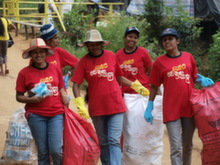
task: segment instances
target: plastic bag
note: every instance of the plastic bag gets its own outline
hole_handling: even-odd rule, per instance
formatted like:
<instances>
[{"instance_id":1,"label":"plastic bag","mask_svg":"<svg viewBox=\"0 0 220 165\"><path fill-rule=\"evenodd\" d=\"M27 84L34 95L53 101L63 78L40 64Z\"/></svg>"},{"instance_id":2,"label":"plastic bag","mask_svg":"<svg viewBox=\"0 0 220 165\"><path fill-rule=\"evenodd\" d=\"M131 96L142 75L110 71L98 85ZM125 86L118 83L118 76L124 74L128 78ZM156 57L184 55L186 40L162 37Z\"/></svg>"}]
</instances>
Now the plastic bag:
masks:
<instances>
[{"instance_id":1,"label":"plastic bag","mask_svg":"<svg viewBox=\"0 0 220 165\"><path fill-rule=\"evenodd\" d=\"M1 164L10 165L37 165L37 155L35 143L25 117L24 116L25 111L24 108L20 107L19 109L14 112L10 120L9 125L7 132L7 136L3 153Z\"/></svg>"},{"instance_id":2,"label":"plastic bag","mask_svg":"<svg viewBox=\"0 0 220 165\"><path fill-rule=\"evenodd\" d=\"M96 133L94 129L90 123L83 119L70 109L65 109L64 130L64 150L63 165L97 165L100 155L100 148L98 144L98 139Z\"/></svg>"},{"instance_id":3,"label":"plastic bag","mask_svg":"<svg viewBox=\"0 0 220 165\"><path fill-rule=\"evenodd\" d=\"M124 118L123 129L123 152L122 165L145 165L143 164L150 165L161 165L162 156L163 152L163 144L162 139L164 132L164 127L162 113L162 96L157 95L154 102L154 109L152 113L154 117L153 124L154 125L148 124L144 118L144 112L147 106L148 101L149 97L144 97L138 94L124 94L124 99L128 110L125 114Z\"/></svg>"},{"instance_id":4,"label":"plastic bag","mask_svg":"<svg viewBox=\"0 0 220 165\"><path fill-rule=\"evenodd\" d=\"M198 131L199 136L203 143L203 148L201 153L202 159L202 164L205 165L215 165L220 164L220 110L220 82L216 82L213 87L203 88L202 90L194 89L192 93L191 98L190 100L192 104L195 121Z\"/></svg>"},{"instance_id":5,"label":"plastic bag","mask_svg":"<svg viewBox=\"0 0 220 165\"><path fill-rule=\"evenodd\" d=\"M31 95L36 95L36 96L45 98L46 97L52 95L52 91L48 88L47 84L43 83L40 83L36 84L34 88L32 88L30 92L34 93Z\"/></svg>"}]
</instances>

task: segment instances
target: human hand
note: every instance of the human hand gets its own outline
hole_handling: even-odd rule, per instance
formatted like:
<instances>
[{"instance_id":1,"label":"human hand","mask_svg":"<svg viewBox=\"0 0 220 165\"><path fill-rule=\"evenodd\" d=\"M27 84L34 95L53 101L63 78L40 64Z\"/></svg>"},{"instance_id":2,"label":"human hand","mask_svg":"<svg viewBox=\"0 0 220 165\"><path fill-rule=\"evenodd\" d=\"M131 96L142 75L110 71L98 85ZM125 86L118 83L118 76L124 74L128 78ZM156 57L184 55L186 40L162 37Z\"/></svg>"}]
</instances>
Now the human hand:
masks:
<instances>
[{"instance_id":1,"label":"human hand","mask_svg":"<svg viewBox=\"0 0 220 165\"><path fill-rule=\"evenodd\" d=\"M197 74L196 82L201 84L202 86L203 87L207 87L215 85L214 84L213 80L209 78L203 76L199 74Z\"/></svg>"},{"instance_id":2,"label":"human hand","mask_svg":"<svg viewBox=\"0 0 220 165\"><path fill-rule=\"evenodd\" d=\"M130 87L138 93L144 96L148 96L150 94L149 90L142 85L138 80L135 80Z\"/></svg>"},{"instance_id":3,"label":"human hand","mask_svg":"<svg viewBox=\"0 0 220 165\"><path fill-rule=\"evenodd\" d=\"M144 113L144 117L146 121L150 123L152 126L153 122L153 118L154 118L152 114L153 107L154 105L153 106L153 101L148 101L148 104L146 109Z\"/></svg>"},{"instance_id":4,"label":"human hand","mask_svg":"<svg viewBox=\"0 0 220 165\"><path fill-rule=\"evenodd\" d=\"M83 98L82 97L78 97L74 99L73 100L73 101L76 106L78 110L78 113L82 118L87 119L90 117L87 109L85 106L85 102Z\"/></svg>"}]
</instances>

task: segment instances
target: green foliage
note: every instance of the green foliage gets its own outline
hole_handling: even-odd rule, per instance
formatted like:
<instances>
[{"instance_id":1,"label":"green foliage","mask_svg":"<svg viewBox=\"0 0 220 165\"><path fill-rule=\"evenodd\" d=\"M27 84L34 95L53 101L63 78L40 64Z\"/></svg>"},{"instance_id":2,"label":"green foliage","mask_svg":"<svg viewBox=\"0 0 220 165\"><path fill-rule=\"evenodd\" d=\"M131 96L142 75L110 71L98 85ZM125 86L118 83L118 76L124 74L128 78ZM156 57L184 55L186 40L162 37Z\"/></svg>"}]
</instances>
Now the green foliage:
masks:
<instances>
[{"instance_id":1,"label":"green foliage","mask_svg":"<svg viewBox=\"0 0 220 165\"><path fill-rule=\"evenodd\" d=\"M147 41L152 42L154 41L154 38L159 38L160 33L163 29L164 25L163 24L165 7L164 9L164 1L162 0L148 0L146 4L145 5L145 12L142 17L143 18L145 18L147 22L148 22L150 26L145 27L145 31L144 32L148 34L148 38L146 38Z\"/></svg>"},{"instance_id":2,"label":"green foliage","mask_svg":"<svg viewBox=\"0 0 220 165\"><path fill-rule=\"evenodd\" d=\"M81 42L85 35L85 31L87 31L90 27L91 29L91 25L89 24L88 23L92 16L92 14L88 14L85 16L87 10L85 5L73 5L73 7L71 11L65 14L64 13L64 17L63 21L66 28L67 34L67 36L63 36L67 43L74 46L76 49L77 47L77 43ZM58 28L61 29L60 24ZM68 37L69 39L69 40L67 39Z\"/></svg>"},{"instance_id":3,"label":"green foliage","mask_svg":"<svg viewBox=\"0 0 220 165\"><path fill-rule=\"evenodd\" d=\"M213 43L209 49L208 52L208 62L209 60L208 66L209 70L208 71L210 78L211 78L215 81L220 81L220 69L219 65L220 61L220 46L219 48L220 42L220 31L217 32L217 33L213 35Z\"/></svg>"},{"instance_id":4,"label":"green foliage","mask_svg":"<svg viewBox=\"0 0 220 165\"><path fill-rule=\"evenodd\" d=\"M106 40L110 41L110 45L105 47L107 48L106 49L110 50L114 52L115 52L124 47L124 41L123 39L126 27L131 26L135 26L139 29L141 34L140 35L138 45L143 46L145 46L144 36L142 32L143 31L143 27L144 25L147 26L145 20L138 20L138 18L129 16L123 15L124 16L111 18L109 17L107 22L106 23L105 27L101 26L100 26L95 29L99 30L102 35L103 39Z\"/></svg>"},{"instance_id":5,"label":"green foliage","mask_svg":"<svg viewBox=\"0 0 220 165\"><path fill-rule=\"evenodd\" d=\"M179 45L179 49L185 51L189 51L193 54L197 52L199 48L198 39L201 33L202 28L198 28L197 25L199 23L199 19L197 19L188 16L190 15L183 10L183 6L181 5L179 0L176 0L176 5L177 3L179 8L175 9L171 7L165 7L164 4L163 0L148 0L148 3L145 4L145 12L143 16L149 24L144 30L144 34L147 34L145 40L147 41L145 46L150 45L152 52L156 55L160 55L164 52L158 42L159 40L160 42L160 35L162 31L166 28L171 27L176 29L181 36L181 44Z\"/></svg>"},{"instance_id":6,"label":"green foliage","mask_svg":"<svg viewBox=\"0 0 220 165\"><path fill-rule=\"evenodd\" d=\"M165 26L167 27L171 27L176 29L180 35L181 41L180 49L185 49L185 48L190 46L190 47L194 46L198 43L198 39L200 36L202 29L203 28L196 26L199 24L200 20L197 18L189 17L189 13L185 12L183 8L183 7L178 0L176 0L178 5L178 9L176 10L169 8L167 8L166 13L167 16L165 18ZM175 15L173 14L174 12L175 14Z\"/></svg>"}]
</instances>

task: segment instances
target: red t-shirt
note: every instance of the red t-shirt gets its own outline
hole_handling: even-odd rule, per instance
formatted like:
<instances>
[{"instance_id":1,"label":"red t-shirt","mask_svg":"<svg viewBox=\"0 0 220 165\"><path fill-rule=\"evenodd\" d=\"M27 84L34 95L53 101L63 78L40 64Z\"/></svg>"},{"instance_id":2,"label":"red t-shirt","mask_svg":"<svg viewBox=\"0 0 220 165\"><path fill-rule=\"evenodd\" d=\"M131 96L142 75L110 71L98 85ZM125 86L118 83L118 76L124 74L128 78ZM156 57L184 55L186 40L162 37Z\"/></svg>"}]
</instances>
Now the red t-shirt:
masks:
<instances>
[{"instance_id":1,"label":"red t-shirt","mask_svg":"<svg viewBox=\"0 0 220 165\"><path fill-rule=\"evenodd\" d=\"M194 88L194 83L196 78L197 70L195 61L193 57L190 53L186 52L182 52L180 56L175 57L171 57L167 55L163 55L157 58L154 63L151 71L149 83L157 86L164 85L163 109L163 122L165 123L170 121L174 121L182 117L192 117L193 114L192 109L190 102L190 97L193 86Z\"/></svg>"},{"instance_id":2,"label":"red t-shirt","mask_svg":"<svg viewBox=\"0 0 220 165\"><path fill-rule=\"evenodd\" d=\"M50 56L46 57L46 61L48 62L56 65L61 69L66 66L70 66L74 68L78 62L78 59L74 56L65 50L59 47L56 47L52 50L54 50L54 54Z\"/></svg>"},{"instance_id":3,"label":"red t-shirt","mask_svg":"<svg viewBox=\"0 0 220 165\"><path fill-rule=\"evenodd\" d=\"M16 83L16 91L24 93L29 91L37 84L43 82L47 84L50 84L53 92L53 96L48 96L45 98L39 103L27 103L25 106L26 113L27 112L44 116L54 116L59 114L64 113L64 109L63 105L61 101L61 98L59 90L64 87L64 84L61 72L59 68L58 68L54 65L49 64L46 69L38 69L32 66L28 66L24 68L19 72Z\"/></svg>"},{"instance_id":4,"label":"red t-shirt","mask_svg":"<svg viewBox=\"0 0 220 165\"><path fill-rule=\"evenodd\" d=\"M119 85L115 77L121 76L122 72L115 56L111 51L104 50L102 55L98 57L94 57L88 54L81 58L77 67L71 80L77 84L81 84L85 79L88 83L89 110L90 116L94 116L107 115L125 112L126 108L122 97L122 93Z\"/></svg>"},{"instance_id":5,"label":"red t-shirt","mask_svg":"<svg viewBox=\"0 0 220 165\"><path fill-rule=\"evenodd\" d=\"M130 53L126 53L124 50L124 48L116 52L116 56L119 62L121 68L124 72L124 74L123 76L132 81L135 81L137 78L141 84L147 88L150 89L149 84L149 78L147 74L147 68L151 66L152 64L152 60L147 50L141 47L137 47L137 48L134 52ZM138 93L131 88L127 86L122 86L122 92L124 93L128 93L132 94L134 93Z\"/></svg>"}]
</instances>

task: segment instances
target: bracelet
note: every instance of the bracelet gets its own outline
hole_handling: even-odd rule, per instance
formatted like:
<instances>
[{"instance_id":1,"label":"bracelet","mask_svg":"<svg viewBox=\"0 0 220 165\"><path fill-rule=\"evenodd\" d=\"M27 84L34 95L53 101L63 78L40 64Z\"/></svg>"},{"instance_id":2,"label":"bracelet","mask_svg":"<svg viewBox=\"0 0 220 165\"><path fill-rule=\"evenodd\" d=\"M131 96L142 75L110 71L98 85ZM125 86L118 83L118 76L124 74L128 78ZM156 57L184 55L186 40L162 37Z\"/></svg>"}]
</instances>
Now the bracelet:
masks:
<instances>
[{"instance_id":1,"label":"bracelet","mask_svg":"<svg viewBox=\"0 0 220 165\"><path fill-rule=\"evenodd\" d=\"M67 96L67 93L66 92L62 92L61 95L63 96Z\"/></svg>"}]
</instances>

